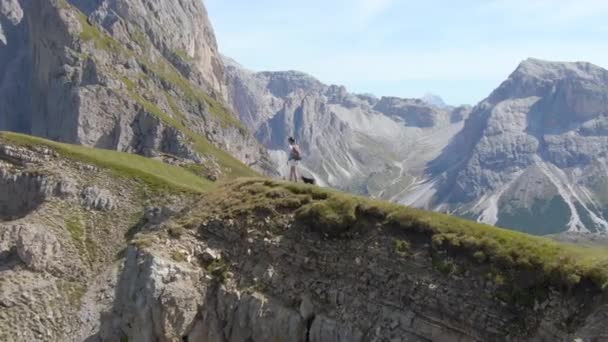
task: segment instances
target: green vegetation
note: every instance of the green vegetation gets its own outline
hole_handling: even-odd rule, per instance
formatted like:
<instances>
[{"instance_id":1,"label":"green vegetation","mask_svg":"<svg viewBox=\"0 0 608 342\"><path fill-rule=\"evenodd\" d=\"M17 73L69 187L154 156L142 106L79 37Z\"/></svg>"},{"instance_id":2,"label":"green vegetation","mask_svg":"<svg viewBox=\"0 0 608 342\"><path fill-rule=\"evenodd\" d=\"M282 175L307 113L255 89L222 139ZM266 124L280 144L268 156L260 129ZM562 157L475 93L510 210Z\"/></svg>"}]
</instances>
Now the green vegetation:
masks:
<instances>
[{"instance_id":1,"label":"green vegetation","mask_svg":"<svg viewBox=\"0 0 608 342\"><path fill-rule=\"evenodd\" d=\"M399 235L398 242L405 235L411 248L420 248L429 242L437 258L434 263L437 268L451 274L463 269L453 260L464 260L469 263L486 264L496 270L509 286L514 286L519 274L529 274L531 287L542 288L549 286L567 289L584 284L592 284L598 291L608 288L608 254L605 249L589 248L556 242L547 238L537 237L513 231L488 226L446 215L414 209L385 202L377 201L311 186L258 179L245 179L221 185L214 191L205 195L204 205L210 209L198 214L198 219L203 219L207 216L236 218L261 212L272 220L279 220L295 211L295 224L331 239L345 239L378 227ZM395 248L403 244L395 241Z\"/></svg>"},{"instance_id":2,"label":"green vegetation","mask_svg":"<svg viewBox=\"0 0 608 342\"><path fill-rule=\"evenodd\" d=\"M187 260L187 256L181 251L175 250L171 252L171 257L174 261L179 262L186 262Z\"/></svg>"},{"instance_id":3,"label":"green vegetation","mask_svg":"<svg viewBox=\"0 0 608 342\"><path fill-rule=\"evenodd\" d=\"M211 113L220 123L224 127L235 127L244 132L246 130L243 125L227 108L207 94L194 86L172 65L164 59L162 59L155 63L151 63L147 61L141 61L146 67L150 71L157 77L172 85L183 93L186 98L193 103L197 103L208 109Z\"/></svg>"},{"instance_id":4,"label":"green vegetation","mask_svg":"<svg viewBox=\"0 0 608 342\"><path fill-rule=\"evenodd\" d=\"M130 30L130 34L133 41L137 44L143 49L145 50L150 48L151 44L147 36L144 32L137 28L132 26L129 30Z\"/></svg>"},{"instance_id":5,"label":"green vegetation","mask_svg":"<svg viewBox=\"0 0 608 342\"><path fill-rule=\"evenodd\" d=\"M46 146L71 159L109 169L121 176L144 182L154 191L185 192L201 192L208 191L214 186L212 182L205 180L182 168L164 163L159 161L128 153L86 147L55 142L31 136L8 132L0 132L0 139L20 145Z\"/></svg>"},{"instance_id":6,"label":"green vegetation","mask_svg":"<svg viewBox=\"0 0 608 342\"><path fill-rule=\"evenodd\" d=\"M448 258L443 258L437 255L432 255L432 263L433 267L442 273L446 275L459 274L463 273L463 269L451 258L447 257Z\"/></svg>"},{"instance_id":7,"label":"green vegetation","mask_svg":"<svg viewBox=\"0 0 608 342\"><path fill-rule=\"evenodd\" d=\"M85 230L84 226L79 217L75 216L70 216L65 221L66 228L70 234L71 237L75 242L80 243L83 241Z\"/></svg>"},{"instance_id":8,"label":"green vegetation","mask_svg":"<svg viewBox=\"0 0 608 342\"><path fill-rule=\"evenodd\" d=\"M126 50L123 45L107 34L96 27L90 24L87 17L83 13L76 9L73 9L77 16L82 30L80 34L80 38L85 41L92 41L98 49L107 51L115 53L125 52ZM64 5L70 6L67 2L63 1Z\"/></svg>"},{"instance_id":9,"label":"green vegetation","mask_svg":"<svg viewBox=\"0 0 608 342\"><path fill-rule=\"evenodd\" d=\"M156 238L155 236L148 234L143 234L139 233L135 235L135 236L131 241L131 243L139 249L142 250L153 246L155 242Z\"/></svg>"},{"instance_id":10,"label":"green vegetation","mask_svg":"<svg viewBox=\"0 0 608 342\"><path fill-rule=\"evenodd\" d=\"M221 283L224 283L228 277L228 265L221 259L217 260L215 260L209 264L206 268L207 271Z\"/></svg>"},{"instance_id":11,"label":"green vegetation","mask_svg":"<svg viewBox=\"0 0 608 342\"><path fill-rule=\"evenodd\" d=\"M175 55L184 61L188 62L193 61L193 58L189 56L188 52L182 49L178 49L174 51L174 53Z\"/></svg>"},{"instance_id":12,"label":"green vegetation","mask_svg":"<svg viewBox=\"0 0 608 342\"><path fill-rule=\"evenodd\" d=\"M171 225L168 229L167 231L170 237L177 239L178 239L183 235L186 233L186 229L183 227L179 225Z\"/></svg>"},{"instance_id":13,"label":"green vegetation","mask_svg":"<svg viewBox=\"0 0 608 342\"><path fill-rule=\"evenodd\" d=\"M409 241L405 240L397 239L394 240L395 246L395 253L400 256L404 257L409 255L411 251L411 247Z\"/></svg>"},{"instance_id":14,"label":"green vegetation","mask_svg":"<svg viewBox=\"0 0 608 342\"><path fill-rule=\"evenodd\" d=\"M73 308L79 308L82 304L82 300L87 290L85 286L81 284L74 282L59 280L57 283L58 290L62 293L67 297L68 301Z\"/></svg>"}]
</instances>

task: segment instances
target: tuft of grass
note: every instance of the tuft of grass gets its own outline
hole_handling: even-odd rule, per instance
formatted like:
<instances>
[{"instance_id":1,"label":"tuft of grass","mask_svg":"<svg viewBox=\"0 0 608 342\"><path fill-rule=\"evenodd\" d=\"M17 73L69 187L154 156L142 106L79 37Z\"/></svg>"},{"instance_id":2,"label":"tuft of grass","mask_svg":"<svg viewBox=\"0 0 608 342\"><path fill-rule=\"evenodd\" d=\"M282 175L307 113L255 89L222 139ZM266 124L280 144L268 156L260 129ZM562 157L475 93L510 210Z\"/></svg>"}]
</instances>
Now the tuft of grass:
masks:
<instances>
[{"instance_id":1,"label":"tuft of grass","mask_svg":"<svg viewBox=\"0 0 608 342\"><path fill-rule=\"evenodd\" d=\"M175 250L171 252L171 257L174 261L179 262L185 262L187 261L187 257L183 252L176 250Z\"/></svg>"},{"instance_id":2,"label":"tuft of grass","mask_svg":"<svg viewBox=\"0 0 608 342\"><path fill-rule=\"evenodd\" d=\"M434 254L432 257L432 263L433 267L442 273L446 275L458 274L462 273L462 268L451 258L443 258Z\"/></svg>"},{"instance_id":3,"label":"tuft of grass","mask_svg":"<svg viewBox=\"0 0 608 342\"><path fill-rule=\"evenodd\" d=\"M204 192L213 188L213 183L195 175L180 167L169 165L159 161L128 153L92 148L76 145L60 143L36 137L10 132L0 132L0 139L8 142L26 146L42 145L54 150L64 157L108 169L123 177L134 179L143 182L153 190L160 192Z\"/></svg>"},{"instance_id":4,"label":"tuft of grass","mask_svg":"<svg viewBox=\"0 0 608 342\"><path fill-rule=\"evenodd\" d=\"M140 233L135 236L131 242L137 249L143 250L151 247L154 245L155 239L154 237L149 235L143 234Z\"/></svg>"},{"instance_id":5,"label":"tuft of grass","mask_svg":"<svg viewBox=\"0 0 608 342\"><path fill-rule=\"evenodd\" d=\"M228 277L228 266L223 259L218 259L220 260L215 260L206 267L206 270L221 283L225 283Z\"/></svg>"},{"instance_id":6,"label":"tuft of grass","mask_svg":"<svg viewBox=\"0 0 608 342\"><path fill-rule=\"evenodd\" d=\"M72 239L79 244L83 241L85 233L85 228L79 217L75 216L70 216L65 221L65 225Z\"/></svg>"},{"instance_id":7,"label":"tuft of grass","mask_svg":"<svg viewBox=\"0 0 608 342\"><path fill-rule=\"evenodd\" d=\"M75 282L71 282L62 280L57 280L57 286L58 290L66 296L70 305L74 308L79 308L82 304L82 300L87 290L85 286L81 284Z\"/></svg>"},{"instance_id":8,"label":"tuft of grass","mask_svg":"<svg viewBox=\"0 0 608 342\"><path fill-rule=\"evenodd\" d=\"M129 29L132 40L143 49L145 50L150 48L151 44L149 40L147 35L142 31L139 29L135 27L130 27Z\"/></svg>"},{"instance_id":9,"label":"tuft of grass","mask_svg":"<svg viewBox=\"0 0 608 342\"><path fill-rule=\"evenodd\" d=\"M173 224L175 225L171 225L168 229L168 233L171 238L177 239L181 238L186 232L186 229L183 227L179 225Z\"/></svg>"},{"instance_id":10,"label":"tuft of grass","mask_svg":"<svg viewBox=\"0 0 608 342\"><path fill-rule=\"evenodd\" d=\"M394 242L395 246L395 253L400 256L404 257L409 255L411 251L411 246L409 242L405 240L396 239Z\"/></svg>"},{"instance_id":11,"label":"tuft of grass","mask_svg":"<svg viewBox=\"0 0 608 342\"><path fill-rule=\"evenodd\" d=\"M186 50L182 49L176 49L176 50L172 52L178 57L184 61L188 62L192 62L194 59L190 56Z\"/></svg>"},{"instance_id":12,"label":"tuft of grass","mask_svg":"<svg viewBox=\"0 0 608 342\"><path fill-rule=\"evenodd\" d=\"M296 219L316 231L324 234L328 236L336 237L351 230L357 222L357 216L355 215L356 203L353 199L346 196L334 196L322 201L315 201L308 205L302 207L296 213Z\"/></svg>"}]
</instances>

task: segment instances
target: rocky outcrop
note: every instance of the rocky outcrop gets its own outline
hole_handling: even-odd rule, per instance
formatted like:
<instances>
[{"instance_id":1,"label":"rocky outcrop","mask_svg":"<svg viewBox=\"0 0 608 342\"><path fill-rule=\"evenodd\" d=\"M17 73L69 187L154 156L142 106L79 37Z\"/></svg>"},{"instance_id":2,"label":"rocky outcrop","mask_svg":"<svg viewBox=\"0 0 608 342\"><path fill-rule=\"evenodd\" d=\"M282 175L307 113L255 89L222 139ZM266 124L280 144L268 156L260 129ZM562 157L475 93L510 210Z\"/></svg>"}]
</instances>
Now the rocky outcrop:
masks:
<instances>
[{"instance_id":1,"label":"rocky outcrop","mask_svg":"<svg viewBox=\"0 0 608 342\"><path fill-rule=\"evenodd\" d=\"M468 113L468 108L441 108L417 99L382 98L348 93L344 87L324 84L310 76L297 71L275 72L254 72L247 70L229 58L225 58L229 100L241 119L264 145L270 149L272 157L280 167L283 175L287 175L286 137L295 136L304 153L303 172L314 176L321 184L379 197L391 199L412 183L413 179L423 172L425 163L435 158L461 126Z\"/></svg>"},{"instance_id":2,"label":"rocky outcrop","mask_svg":"<svg viewBox=\"0 0 608 342\"><path fill-rule=\"evenodd\" d=\"M65 142L143 154L170 153L199 163L209 156L223 153L222 149L231 153L242 162L266 173L271 173L273 168L265 151L246 130L224 104L223 68L217 52L217 44L204 7L200 1L183 1L174 6L162 1L121 1L56 0L39 2L2 0L0 19L5 43L0 49L0 130L13 130Z\"/></svg>"},{"instance_id":3,"label":"rocky outcrop","mask_svg":"<svg viewBox=\"0 0 608 342\"><path fill-rule=\"evenodd\" d=\"M52 272L60 267L60 262L58 262L63 256L61 252L61 247L58 241L53 234L47 231L42 227L35 225L9 225L0 227L0 232L2 235L2 245L0 249L0 254L9 257L11 253L15 253L18 258L25 266L33 271L41 272L46 271Z\"/></svg>"},{"instance_id":4,"label":"rocky outcrop","mask_svg":"<svg viewBox=\"0 0 608 342\"><path fill-rule=\"evenodd\" d=\"M20 144L12 141L2 134L0 141L0 341L82 341L99 329L101 313L111 307L114 289L112 275L118 273L118 265L114 264L127 243L126 237L130 237L145 223L141 209L145 203L141 193L149 193L145 184L121 176L115 172L70 159L55 150L34 143ZM156 198L145 198L146 205L161 205ZM175 207L166 201L162 206Z\"/></svg>"},{"instance_id":5,"label":"rocky outcrop","mask_svg":"<svg viewBox=\"0 0 608 342\"><path fill-rule=\"evenodd\" d=\"M88 208L93 210L106 211L111 211L117 207L117 201L108 190L104 189L100 189L95 186L85 188L80 194L83 205Z\"/></svg>"},{"instance_id":6,"label":"rocky outcrop","mask_svg":"<svg viewBox=\"0 0 608 342\"><path fill-rule=\"evenodd\" d=\"M300 225L287 212L281 219L274 215L264 218L250 212L245 220L214 219L190 222L197 230L184 233L180 238L168 239L157 233L159 228L150 227L138 239L148 244L130 247L116 292L114 306L105 316L98 336L103 340L156 341L313 341L318 342L351 341L562 341L601 339L606 330L599 322L608 312L599 294L590 288L574 290L587 293L583 297L554 289L533 293L502 292L502 280L487 276L494 270L455 253L434 251L429 237L396 230L364 229L351 236L336 239L324 237ZM201 210L195 207L192 212L196 216Z\"/></svg>"},{"instance_id":7,"label":"rocky outcrop","mask_svg":"<svg viewBox=\"0 0 608 342\"><path fill-rule=\"evenodd\" d=\"M74 190L70 181L59 177L52 177L36 172L29 172L22 169L28 165L44 163L52 158L53 154L50 150L43 148L37 151L6 145L0 145L0 221L11 221L26 216L36 209L50 197L66 197L72 195Z\"/></svg>"}]
</instances>

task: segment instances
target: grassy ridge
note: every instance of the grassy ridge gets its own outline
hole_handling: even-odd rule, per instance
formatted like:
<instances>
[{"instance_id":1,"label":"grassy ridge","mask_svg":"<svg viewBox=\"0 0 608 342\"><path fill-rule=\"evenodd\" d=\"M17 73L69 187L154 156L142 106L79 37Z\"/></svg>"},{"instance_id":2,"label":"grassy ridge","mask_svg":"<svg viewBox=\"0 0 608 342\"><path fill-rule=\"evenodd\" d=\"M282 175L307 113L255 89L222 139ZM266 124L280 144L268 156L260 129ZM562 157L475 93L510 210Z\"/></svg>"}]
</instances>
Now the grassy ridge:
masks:
<instances>
[{"instance_id":1,"label":"grassy ridge","mask_svg":"<svg viewBox=\"0 0 608 342\"><path fill-rule=\"evenodd\" d=\"M174 190L192 192L204 192L213 188L213 183L194 174L181 167L171 165L152 159L128 153L93 148L56 142L36 137L10 132L0 132L0 142L2 140L20 145L28 145L45 146L57 151L61 155L71 159L95 165L112 170L122 176L140 180L158 190Z\"/></svg>"},{"instance_id":2,"label":"grassy ridge","mask_svg":"<svg viewBox=\"0 0 608 342\"><path fill-rule=\"evenodd\" d=\"M601 248L591 248L557 242L547 238L537 237L514 231L497 228L438 213L429 212L310 186L257 179L245 179L223 185L206 196L212 196L205 203L213 202L217 207L213 215L237 215L249 212L294 212L296 224L322 234L329 238L350 238L355 233L380 227L388 231L421 236L425 236L434 250L449 251L477 263L490 266L508 281L514 282L522 273L533 274L530 287L543 288L550 286L571 289L579 285L590 285L602 291L608 288L608 250Z\"/></svg>"}]
</instances>

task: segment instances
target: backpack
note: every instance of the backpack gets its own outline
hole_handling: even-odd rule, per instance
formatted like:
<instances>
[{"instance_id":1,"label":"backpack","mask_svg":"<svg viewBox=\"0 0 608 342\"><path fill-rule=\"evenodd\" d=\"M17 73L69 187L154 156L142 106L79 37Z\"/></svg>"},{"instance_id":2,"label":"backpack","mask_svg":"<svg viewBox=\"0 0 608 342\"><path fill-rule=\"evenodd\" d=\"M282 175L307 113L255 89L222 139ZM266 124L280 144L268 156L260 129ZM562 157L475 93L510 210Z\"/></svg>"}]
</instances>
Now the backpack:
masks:
<instances>
[{"instance_id":1,"label":"backpack","mask_svg":"<svg viewBox=\"0 0 608 342\"><path fill-rule=\"evenodd\" d=\"M301 154L299 149L297 146L293 146L291 150L291 159L294 160L298 161L302 160Z\"/></svg>"}]
</instances>

